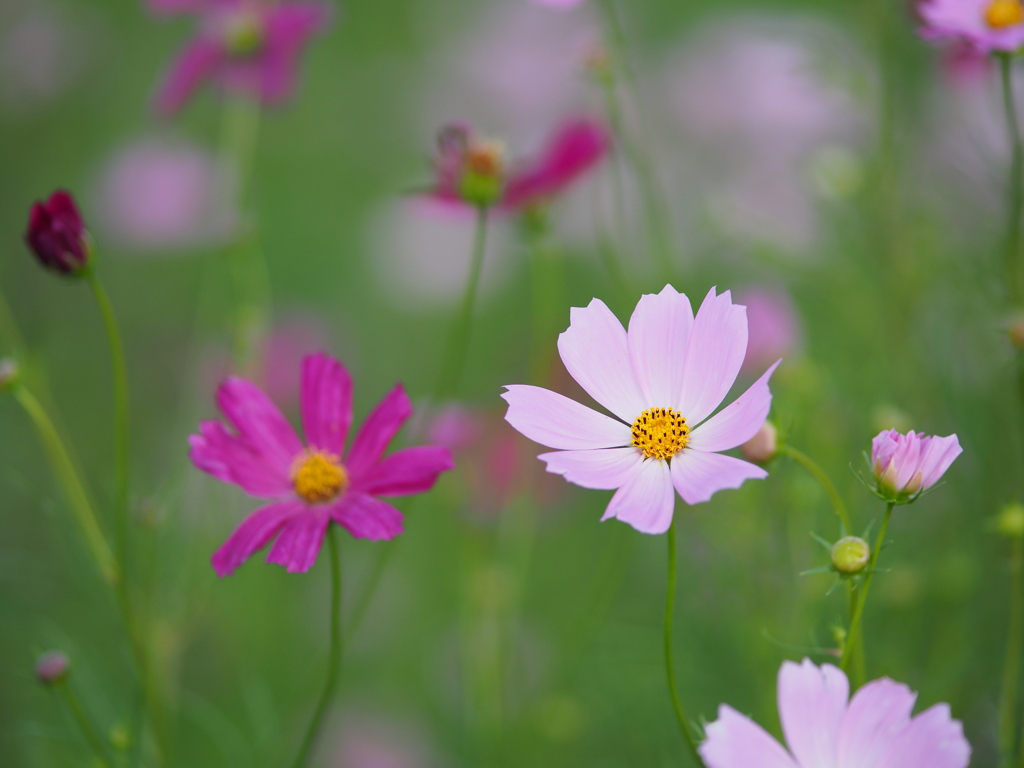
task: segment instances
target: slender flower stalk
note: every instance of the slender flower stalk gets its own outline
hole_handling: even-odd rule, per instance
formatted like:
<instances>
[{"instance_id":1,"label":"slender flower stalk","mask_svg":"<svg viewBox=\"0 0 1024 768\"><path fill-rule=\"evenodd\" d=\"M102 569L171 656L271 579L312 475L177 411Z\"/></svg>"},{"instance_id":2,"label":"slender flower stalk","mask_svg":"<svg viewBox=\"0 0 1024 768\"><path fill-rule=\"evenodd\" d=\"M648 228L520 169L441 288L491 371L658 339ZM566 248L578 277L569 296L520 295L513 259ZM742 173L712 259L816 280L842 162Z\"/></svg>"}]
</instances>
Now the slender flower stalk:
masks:
<instances>
[{"instance_id":1,"label":"slender flower stalk","mask_svg":"<svg viewBox=\"0 0 1024 768\"><path fill-rule=\"evenodd\" d=\"M1024 300L1024 289L1022 289L1022 225L1021 218L1024 201L1024 153L1017 115L1012 82L1012 53L1003 52L998 54L1000 65L1003 104L1011 148L1011 156L1009 190L1009 203L1005 257L1009 295L1012 302L1018 303Z\"/></svg>"},{"instance_id":2,"label":"slender flower stalk","mask_svg":"<svg viewBox=\"0 0 1024 768\"><path fill-rule=\"evenodd\" d=\"M565 277L562 256L552 239L551 229L546 211L538 210L527 214L525 224L527 235L528 260L531 283L531 302L533 310L533 334L531 356L531 378L535 381L544 381L547 377L555 348L549 341L562 310Z\"/></svg>"},{"instance_id":3,"label":"slender flower stalk","mask_svg":"<svg viewBox=\"0 0 1024 768\"><path fill-rule=\"evenodd\" d=\"M787 456L795 461L817 480L829 498L835 512L841 523L844 536L853 533L844 503L834 484L821 467L808 456L792 446L785 445L779 448L779 453Z\"/></svg>"},{"instance_id":4,"label":"slender flower stalk","mask_svg":"<svg viewBox=\"0 0 1024 768\"><path fill-rule=\"evenodd\" d=\"M1024 536L1015 536L1011 542L1010 571L1010 600L1007 613L1007 644L999 712L999 744L1001 768L1012 768L1017 737L1015 732L1017 701L1022 653L1024 649ZM1024 765L1024 745L1021 745L1018 765Z\"/></svg>"},{"instance_id":5,"label":"slender flower stalk","mask_svg":"<svg viewBox=\"0 0 1024 768\"><path fill-rule=\"evenodd\" d=\"M59 692L72 716L86 740L95 754L95 764L103 768L112 768L112 764L108 757L106 749L103 742L90 719L65 678L56 682L54 686Z\"/></svg>"},{"instance_id":6,"label":"slender flower stalk","mask_svg":"<svg viewBox=\"0 0 1024 768\"><path fill-rule=\"evenodd\" d=\"M697 748L697 742L691 726L684 712L676 686L673 659L672 640L672 630L676 583L676 551L675 522L674 518L668 530L668 569L664 631L664 648L667 682L675 714L688 747L697 765L705 766Z\"/></svg>"},{"instance_id":7,"label":"slender flower stalk","mask_svg":"<svg viewBox=\"0 0 1024 768\"><path fill-rule=\"evenodd\" d=\"M333 526L328 530L327 539L330 558L331 581L330 638L328 665L322 694L308 726L299 751L293 764L293 768L302 768L306 763L310 751L318 733L323 717L334 696L343 648L341 621L341 572L336 530Z\"/></svg>"}]
</instances>

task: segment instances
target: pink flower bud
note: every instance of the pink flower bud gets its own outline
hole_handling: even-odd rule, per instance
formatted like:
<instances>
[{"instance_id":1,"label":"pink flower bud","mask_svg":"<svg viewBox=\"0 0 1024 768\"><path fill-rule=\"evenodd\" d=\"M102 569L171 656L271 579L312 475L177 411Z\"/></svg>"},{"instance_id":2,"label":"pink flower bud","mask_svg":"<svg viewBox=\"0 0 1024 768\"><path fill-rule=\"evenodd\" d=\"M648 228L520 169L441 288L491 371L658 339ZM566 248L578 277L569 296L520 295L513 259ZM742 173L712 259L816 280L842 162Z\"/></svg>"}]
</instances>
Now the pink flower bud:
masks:
<instances>
[{"instance_id":1,"label":"pink flower bud","mask_svg":"<svg viewBox=\"0 0 1024 768\"><path fill-rule=\"evenodd\" d=\"M83 221L72 196L66 190L56 190L46 203L36 201L30 209L29 222L25 235L25 241L43 266L63 274L74 275L81 273L87 266L90 256L90 249Z\"/></svg>"},{"instance_id":2,"label":"pink flower bud","mask_svg":"<svg viewBox=\"0 0 1024 768\"><path fill-rule=\"evenodd\" d=\"M35 667L35 674L40 683L46 686L51 686L62 682L67 676L70 670L70 663L66 655L59 651L48 651L39 658Z\"/></svg>"},{"instance_id":3,"label":"pink flower bud","mask_svg":"<svg viewBox=\"0 0 1024 768\"><path fill-rule=\"evenodd\" d=\"M872 442L872 467L876 483L876 490L880 496L895 503L909 503L937 482L962 450L955 434L945 437L930 437L917 434L912 430L905 435L889 429L878 434Z\"/></svg>"},{"instance_id":4,"label":"pink flower bud","mask_svg":"<svg viewBox=\"0 0 1024 768\"><path fill-rule=\"evenodd\" d=\"M770 421L766 421L752 438L741 446L741 452L747 460L757 463L766 463L774 457L778 449L777 429Z\"/></svg>"}]
</instances>

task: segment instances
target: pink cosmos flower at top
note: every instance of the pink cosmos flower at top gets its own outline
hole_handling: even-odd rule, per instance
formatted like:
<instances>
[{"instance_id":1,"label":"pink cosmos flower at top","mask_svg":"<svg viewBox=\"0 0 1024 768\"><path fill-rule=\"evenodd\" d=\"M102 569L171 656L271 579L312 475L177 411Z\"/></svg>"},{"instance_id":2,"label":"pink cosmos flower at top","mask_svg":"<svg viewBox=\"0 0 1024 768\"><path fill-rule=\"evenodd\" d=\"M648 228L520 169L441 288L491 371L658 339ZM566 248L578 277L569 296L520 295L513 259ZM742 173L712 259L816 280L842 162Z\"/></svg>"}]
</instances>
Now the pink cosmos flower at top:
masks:
<instances>
[{"instance_id":1,"label":"pink cosmos flower at top","mask_svg":"<svg viewBox=\"0 0 1024 768\"><path fill-rule=\"evenodd\" d=\"M872 468L877 484L877 490L880 495L898 503L910 502L936 483L962 451L956 434L945 437L928 437L911 431L904 435L894 430L887 430L878 434L872 441Z\"/></svg>"},{"instance_id":2,"label":"pink cosmos flower at top","mask_svg":"<svg viewBox=\"0 0 1024 768\"><path fill-rule=\"evenodd\" d=\"M922 0L917 9L924 26L919 30L923 37L939 40L965 40L982 51L1014 52L1024 44L1024 4L1019 0Z\"/></svg>"},{"instance_id":3,"label":"pink cosmos flower at top","mask_svg":"<svg viewBox=\"0 0 1024 768\"><path fill-rule=\"evenodd\" d=\"M772 397L767 383L778 361L733 403L711 417L733 385L747 348L747 321L744 307L732 304L730 292L709 291L695 317L688 298L668 285L658 294L644 295L633 312L627 331L605 304L596 298L585 308L572 308L570 328L559 336L558 349L565 367L582 388L617 418L608 417L544 388L511 384L502 396L509 404L505 420L530 439L558 450L540 455L549 472L562 474L568 481L587 488L617 490L602 519L618 518L644 533L661 534L669 528L673 517L675 489L688 505L707 501L718 490L739 487L744 480L767 477L763 468L718 452L739 446L754 436L766 419Z\"/></svg>"},{"instance_id":4,"label":"pink cosmos flower at top","mask_svg":"<svg viewBox=\"0 0 1024 768\"><path fill-rule=\"evenodd\" d=\"M778 710L788 750L750 719L725 704L719 708L718 719L706 726L706 739L698 749L707 768L814 768L841 766L845 768L967 768L971 751L959 721L951 719L949 705L939 703L912 718L916 695L905 685L883 678L867 683L850 698L848 681L843 671L827 663L819 668L806 658L802 663L784 662L778 676Z\"/></svg>"},{"instance_id":5,"label":"pink cosmos flower at top","mask_svg":"<svg viewBox=\"0 0 1024 768\"><path fill-rule=\"evenodd\" d=\"M329 5L317 2L268 2L264 0L148 0L150 8L157 13L191 12L200 15L200 27L197 35L182 51L171 67L157 94L156 105L161 115L170 116L178 112L198 87L206 80L213 80L226 90L245 93L257 97L265 104L276 104L285 100L293 92L298 59L310 37L325 27L331 16Z\"/></svg>"},{"instance_id":6,"label":"pink cosmos flower at top","mask_svg":"<svg viewBox=\"0 0 1024 768\"><path fill-rule=\"evenodd\" d=\"M396 385L371 413L346 451L345 444L352 417L352 380L341 363L323 353L306 356L302 366L302 420L306 439L304 444L275 405L258 387L241 378L228 378L217 391L217 403L232 429L217 421L202 421L199 434L190 436L191 459L198 468L223 481L237 484L250 495L273 500L247 517L212 557L212 565L219 576L228 576L249 557L276 537L266 561L285 566L289 572L305 572L313 566L328 527L333 520L357 538L391 539L402 531L402 513L377 497L401 496L430 490L440 473L454 468L448 449L430 446L405 448L383 457L387 445L413 410L401 385Z\"/></svg>"}]
</instances>

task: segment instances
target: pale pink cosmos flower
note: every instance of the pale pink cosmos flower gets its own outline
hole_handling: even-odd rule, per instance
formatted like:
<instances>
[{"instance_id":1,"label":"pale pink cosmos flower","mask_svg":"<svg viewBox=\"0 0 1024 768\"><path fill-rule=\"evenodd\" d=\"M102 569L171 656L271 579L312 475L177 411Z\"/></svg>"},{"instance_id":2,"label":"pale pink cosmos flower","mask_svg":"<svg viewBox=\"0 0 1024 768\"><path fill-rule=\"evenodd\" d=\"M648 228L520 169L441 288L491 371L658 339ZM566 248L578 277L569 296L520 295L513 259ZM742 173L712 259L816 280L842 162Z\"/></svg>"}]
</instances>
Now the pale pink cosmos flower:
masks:
<instances>
[{"instance_id":1,"label":"pale pink cosmos flower","mask_svg":"<svg viewBox=\"0 0 1024 768\"><path fill-rule=\"evenodd\" d=\"M778 674L778 710L788 751L755 722L725 704L719 708L718 719L706 726L706 739L698 749L707 768L820 768L827 765L848 768L967 768L971 751L959 721L952 719L948 704L937 704L912 717L916 694L905 685L886 678L870 681L850 698L847 676L837 667L827 664L818 667L806 658L802 663L784 662Z\"/></svg>"},{"instance_id":2,"label":"pale pink cosmos flower","mask_svg":"<svg viewBox=\"0 0 1024 768\"><path fill-rule=\"evenodd\" d=\"M305 572L313 566L331 521L341 525L355 537L376 540L390 539L402 532L402 514L377 496L401 496L430 490L440 473L454 468L449 450L432 446L411 447L383 456L388 443L412 413L411 404L401 385L396 385L369 415L346 452L345 444L352 417L352 380L340 362L322 353L306 356L302 366L302 422L306 439L304 444L273 402L255 384L240 378L228 378L218 389L216 401L232 429L217 420L200 423L200 434L190 436L190 458L198 468L223 481L234 483L251 495L273 501L248 516L212 557L212 565L220 577L229 575L249 557L276 537L266 561L285 566L289 572Z\"/></svg>"},{"instance_id":3,"label":"pale pink cosmos flower","mask_svg":"<svg viewBox=\"0 0 1024 768\"><path fill-rule=\"evenodd\" d=\"M965 40L981 51L1014 52L1024 44L1024 6L1020 0L922 0L916 9L924 25L918 30L923 37L936 40Z\"/></svg>"},{"instance_id":4,"label":"pale pink cosmos flower","mask_svg":"<svg viewBox=\"0 0 1024 768\"><path fill-rule=\"evenodd\" d=\"M298 60L309 39L328 24L331 14L329 5L318 2L270 2L266 0L148 0L149 8L158 13L191 12L199 15L199 31L195 38L186 45L170 68L157 94L156 106L161 115L170 116L179 111L198 87L208 80L212 80L225 90L257 97L265 104L278 104L287 99L294 89Z\"/></svg>"},{"instance_id":5,"label":"pale pink cosmos flower","mask_svg":"<svg viewBox=\"0 0 1024 768\"><path fill-rule=\"evenodd\" d=\"M897 502L912 501L938 481L962 451L956 434L945 437L930 437L910 431L905 436L893 429L880 432L872 441L872 468L877 484L876 490L884 497Z\"/></svg>"},{"instance_id":6,"label":"pale pink cosmos flower","mask_svg":"<svg viewBox=\"0 0 1024 768\"><path fill-rule=\"evenodd\" d=\"M528 438L558 450L540 455L549 472L563 475L568 481L587 488L617 490L602 519L617 518L648 534L666 532L673 518L675 489L688 505L708 501L717 490L740 487L744 480L766 478L765 470L740 459L718 453L736 447L752 438L766 420L771 400L768 381L778 361L739 398L709 419L731 388L739 372L747 346L747 321L744 307L733 304L728 290L720 295L712 288L694 317L688 298L668 285L658 294L644 295L633 312L627 331L604 303L596 298L585 308L572 308L570 328L559 336L558 349L565 367L582 388L617 418L612 418L538 386L510 385L502 396L509 404L506 420Z\"/></svg>"}]
</instances>

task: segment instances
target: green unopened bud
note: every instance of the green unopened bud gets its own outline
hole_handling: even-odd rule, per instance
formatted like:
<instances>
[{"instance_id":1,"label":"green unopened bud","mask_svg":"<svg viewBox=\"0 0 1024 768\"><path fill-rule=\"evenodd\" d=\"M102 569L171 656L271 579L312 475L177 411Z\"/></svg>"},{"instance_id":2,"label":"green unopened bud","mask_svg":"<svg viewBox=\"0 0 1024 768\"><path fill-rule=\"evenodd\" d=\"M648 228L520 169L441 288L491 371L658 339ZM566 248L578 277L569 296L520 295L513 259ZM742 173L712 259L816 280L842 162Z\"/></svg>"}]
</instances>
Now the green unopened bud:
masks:
<instances>
[{"instance_id":1,"label":"green unopened bud","mask_svg":"<svg viewBox=\"0 0 1024 768\"><path fill-rule=\"evenodd\" d=\"M464 160L464 172L460 181L459 194L463 200L476 205L487 206L496 202L501 195L505 169L505 147L500 141L472 139L466 150Z\"/></svg>"},{"instance_id":2,"label":"green unopened bud","mask_svg":"<svg viewBox=\"0 0 1024 768\"><path fill-rule=\"evenodd\" d=\"M110 729L108 734L108 738L111 745L115 750L121 753L127 753L132 747L132 740L131 731L127 724L120 722L113 725Z\"/></svg>"},{"instance_id":3,"label":"green unopened bud","mask_svg":"<svg viewBox=\"0 0 1024 768\"><path fill-rule=\"evenodd\" d=\"M1010 319L1007 328L1007 334L1012 344L1018 349L1024 349L1024 311L1018 310Z\"/></svg>"},{"instance_id":4,"label":"green unopened bud","mask_svg":"<svg viewBox=\"0 0 1024 768\"><path fill-rule=\"evenodd\" d=\"M0 359L0 391L9 391L17 384L20 378L20 372L17 362L11 358Z\"/></svg>"},{"instance_id":5,"label":"green unopened bud","mask_svg":"<svg viewBox=\"0 0 1024 768\"><path fill-rule=\"evenodd\" d=\"M870 559L870 548L867 542L858 537L848 536L842 538L835 543L831 550L831 561L836 570L843 575L855 575L863 571Z\"/></svg>"},{"instance_id":6,"label":"green unopened bud","mask_svg":"<svg viewBox=\"0 0 1024 768\"><path fill-rule=\"evenodd\" d=\"M259 51L264 41L264 23L262 18L258 13L243 11L231 17L226 23L224 33L224 44L229 53L236 56L249 56Z\"/></svg>"},{"instance_id":7,"label":"green unopened bud","mask_svg":"<svg viewBox=\"0 0 1024 768\"><path fill-rule=\"evenodd\" d=\"M48 687L62 682L70 672L70 662L64 653L57 651L49 651L40 656L35 667L35 674L40 683Z\"/></svg>"},{"instance_id":8,"label":"green unopened bud","mask_svg":"<svg viewBox=\"0 0 1024 768\"><path fill-rule=\"evenodd\" d=\"M1002 535L1008 538L1019 538L1024 537L1024 505L1017 503L1013 503L1005 506L999 513L996 518L996 530Z\"/></svg>"}]
</instances>

